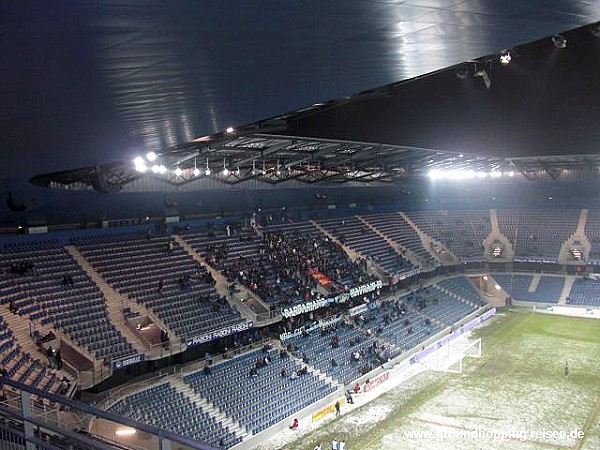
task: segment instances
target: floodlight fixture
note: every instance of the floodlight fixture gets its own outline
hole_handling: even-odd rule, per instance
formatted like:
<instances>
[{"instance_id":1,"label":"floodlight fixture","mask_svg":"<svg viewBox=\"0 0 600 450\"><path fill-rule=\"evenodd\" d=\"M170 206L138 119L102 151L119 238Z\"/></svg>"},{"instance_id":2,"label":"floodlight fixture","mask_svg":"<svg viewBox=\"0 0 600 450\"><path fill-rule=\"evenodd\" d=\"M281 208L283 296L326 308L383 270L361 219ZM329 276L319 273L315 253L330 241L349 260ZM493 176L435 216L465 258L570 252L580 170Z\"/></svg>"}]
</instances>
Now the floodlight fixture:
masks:
<instances>
[{"instance_id":1,"label":"floodlight fixture","mask_svg":"<svg viewBox=\"0 0 600 450\"><path fill-rule=\"evenodd\" d=\"M504 66L508 65L511 62L512 58L511 52L507 49L504 49L499 52L499 59L500 63Z\"/></svg>"},{"instance_id":2,"label":"floodlight fixture","mask_svg":"<svg viewBox=\"0 0 600 450\"><path fill-rule=\"evenodd\" d=\"M156 164L154 164L151 169L154 174L159 173L159 166Z\"/></svg>"},{"instance_id":3,"label":"floodlight fixture","mask_svg":"<svg viewBox=\"0 0 600 450\"><path fill-rule=\"evenodd\" d=\"M205 173L207 176L210 175L211 171L209 165L208 157L207 156L206 164L206 168Z\"/></svg>"},{"instance_id":4,"label":"floodlight fixture","mask_svg":"<svg viewBox=\"0 0 600 450\"><path fill-rule=\"evenodd\" d=\"M163 174L164 174L168 171L167 170L166 166L162 165L161 164L158 168L158 173Z\"/></svg>"},{"instance_id":5,"label":"floodlight fixture","mask_svg":"<svg viewBox=\"0 0 600 450\"><path fill-rule=\"evenodd\" d=\"M227 134L228 133L232 133L234 132L234 128L230 126L226 129Z\"/></svg>"},{"instance_id":6,"label":"floodlight fixture","mask_svg":"<svg viewBox=\"0 0 600 450\"><path fill-rule=\"evenodd\" d=\"M555 34L552 38L552 42L555 47L559 49L563 49L566 48L567 44L567 40L565 36L561 34Z\"/></svg>"},{"instance_id":7,"label":"floodlight fixture","mask_svg":"<svg viewBox=\"0 0 600 450\"><path fill-rule=\"evenodd\" d=\"M183 172L181 168L179 167L177 167L174 172L177 177L181 176Z\"/></svg>"},{"instance_id":8,"label":"floodlight fixture","mask_svg":"<svg viewBox=\"0 0 600 450\"><path fill-rule=\"evenodd\" d=\"M119 436L128 436L136 434L136 430L132 428L120 428L115 431L115 434Z\"/></svg>"},{"instance_id":9,"label":"floodlight fixture","mask_svg":"<svg viewBox=\"0 0 600 450\"><path fill-rule=\"evenodd\" d=\"M151 151L146 154L146 156L147 160L151 162L155 161L157 158L157 154L155 152Z\"/></svg>"}]
</instances>

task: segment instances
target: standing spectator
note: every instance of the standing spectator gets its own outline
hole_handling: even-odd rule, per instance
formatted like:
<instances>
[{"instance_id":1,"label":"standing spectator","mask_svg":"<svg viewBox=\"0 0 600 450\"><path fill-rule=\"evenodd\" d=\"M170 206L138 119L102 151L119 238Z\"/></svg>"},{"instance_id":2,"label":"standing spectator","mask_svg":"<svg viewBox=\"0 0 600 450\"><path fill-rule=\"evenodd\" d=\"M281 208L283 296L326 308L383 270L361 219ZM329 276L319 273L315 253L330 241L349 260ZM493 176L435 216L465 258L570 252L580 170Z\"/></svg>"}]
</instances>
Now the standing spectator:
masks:
<instances>
[{"instance_id":1,"label":"standing spectator","mask_svg":"<svg viewBox=\"0 0 600 450\"><path fill-rule=\"evenodd\" d=\"M335 406L336 418L340 416L341 412L340 411L340 403L339 401L340 400L336 401Z\"/></svg>"}]
</instances>

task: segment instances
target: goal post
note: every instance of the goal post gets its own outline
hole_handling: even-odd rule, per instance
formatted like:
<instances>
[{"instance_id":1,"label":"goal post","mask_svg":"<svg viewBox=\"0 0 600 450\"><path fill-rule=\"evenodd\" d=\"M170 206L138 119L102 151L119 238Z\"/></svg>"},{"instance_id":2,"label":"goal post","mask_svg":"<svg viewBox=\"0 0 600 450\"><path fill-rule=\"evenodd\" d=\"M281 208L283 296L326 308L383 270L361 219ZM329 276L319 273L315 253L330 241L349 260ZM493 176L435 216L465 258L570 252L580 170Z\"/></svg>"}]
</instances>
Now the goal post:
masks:
<instances>
[{"instance_id":1,"label":"goal post","mask_svg":"<svg viewBox=\"0 0 600 450\"><path fill-rule=\"evenodd\" d=\"M439 348L432 354L420 362L429 370L454 373L463 373L463 363L465 358L481 358L482 354L482 338L473 340L453 341Z\"/></svg>"}]
</instances>

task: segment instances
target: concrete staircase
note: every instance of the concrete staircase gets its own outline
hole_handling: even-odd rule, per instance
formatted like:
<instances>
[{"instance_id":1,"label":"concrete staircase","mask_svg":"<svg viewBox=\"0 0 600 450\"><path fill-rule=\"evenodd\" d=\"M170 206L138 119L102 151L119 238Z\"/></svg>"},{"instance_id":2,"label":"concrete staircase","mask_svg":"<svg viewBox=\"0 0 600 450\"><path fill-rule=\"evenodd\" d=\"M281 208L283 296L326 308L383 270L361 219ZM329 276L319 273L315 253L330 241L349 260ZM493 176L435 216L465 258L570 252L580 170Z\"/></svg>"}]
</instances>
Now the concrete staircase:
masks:
<instances>
[{"instance_id":1,"label":"concrete staircase","mask_svg":"<svg viewBox=\"0 0 600 450\"><path fill-rule=\"evenodd\" d=\"M87 275L99 288L106 300L108 314L111 321L132 345L138 353L146 353L149 349L133 331L127 326L125 317L122 310L127 307L143 316L147 316L161 328L167 330L174 341L176 335L156 316L142 305L130 300L118 292L110 285L106 281L90 264L75 246L69 245L64 248L75 260Z\"/></svg>"},{"instance_id":2,"label":"concrete staircase","mask_svg":"<svg viewBox=\"0 0 600 450\"><path fill-rule=\"evenodd\" d=\"M230 283L222 273L207 263L205 259L196 252L191 245L186 242L178 235L173 235L173 238L191 257L210 273L215 281L215 288L218 294L226 298L240 313L245 318L252 321L256 324L261 324L260 315L264 314L268 315L270 310L269 306L261 299L244 286L236 284L236 290L240 292L240 295L230 295L228 287ZM248 306L248 302L242 300L252 298L253 309Z\"/></svg>"},{"instance_id":3,"label":"concrete staircase","mask_svg":"<svg viewBox=\"0 0 600 450\"><path fill-rule=\"evenodd\" d=\"M573 275L567 275L566 277L565 275L565 280L563 288L559 297L559 299L557 304L562 305L566 305L567 298L569 297L572 287L575 282L577 277Z\"/></svg>"},{"instance_id":4,"label":"concrete staircase","mask_svg":"<svg viewBox=\"0 0 600 450\"><path fill-rule=\"evenodd\" d=\"M536 291L541 278L541 274L537 273L535 273L532 278L532 280L528 288L528 292L532 293Z\"/></svg>"},{"instance_id":5,"label":"concrete staircase","mask_svg":"<svg viewBox=\"0 0 600 450\"><path fill-rule=\"evenodd\" d=\"M444 265L455 265L459 263L459 259L439 241L433 238L424 232L403 212L397 212L418 235L424 248L437 260Z\"/></svg>"},{"instance_id":6,"label":"concrete staircase","mask_svg":"<svg viewBox=\"0 0 600 450\"><path fill-rule=\"evenodd\" d=\"M423 265L418 255L416 255L410 250L404 247L400 244L394 240L390 238L384 233L375 226L368 222L368 220L360 216L356 216L361 222L376 234L386 241L396 252L400 254L406 259L414 266L423 268Z\"/></svg>"},{"instance_id":7,"label":"concrete staircase","mask_svg":"<svg viewBox=\"0 0 600 450\"><path fill-rule=\"evenodd\" d=\"M213 416L217 421L222 423L222 425L243 438L251 434L251 431L247 429L240 423L232 419L218 409L211 403L206 398L202 397L195 392L192 387L183 381L183 377L180 375L171 379L170 382L177 390L181 392L194 403Z\"/></svg>"},{"instance_id":8,"label":"concrete staircase","mask_svg":"<svg viewBox=\"0 0 600 450\"><path fill-rule=\"evenodd\" d=\"M332 241L341 246L342 250L343 249L353 262L354 262L362 257L355 251L341 242L336 237L323 227L313 220L308 221Z\"/></svg>"}]
</instances>

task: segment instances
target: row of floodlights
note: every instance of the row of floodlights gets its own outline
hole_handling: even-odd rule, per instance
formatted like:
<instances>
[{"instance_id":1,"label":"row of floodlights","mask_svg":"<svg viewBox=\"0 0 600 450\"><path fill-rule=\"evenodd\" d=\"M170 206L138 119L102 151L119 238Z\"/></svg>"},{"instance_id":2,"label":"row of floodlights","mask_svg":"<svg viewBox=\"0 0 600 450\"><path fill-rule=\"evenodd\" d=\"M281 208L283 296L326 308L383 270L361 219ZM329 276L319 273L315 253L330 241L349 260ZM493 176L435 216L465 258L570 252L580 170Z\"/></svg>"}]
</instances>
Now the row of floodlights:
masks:
<instances>
[{"instance_id":1,"label":"row of floodlights","mask_svg":"<svg viewBox=\"0 0 600 450\"><path fill-rule=\"evenodd\" d=\"M487 171L463 170L462 169L446 170L432 169L434 170L429 171L428 175L431 180L467 180L491 178L514 177L516 173L513 171L501 171L497 170Z\"/></svg>"}]
</instances>

